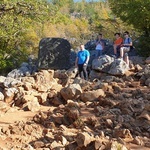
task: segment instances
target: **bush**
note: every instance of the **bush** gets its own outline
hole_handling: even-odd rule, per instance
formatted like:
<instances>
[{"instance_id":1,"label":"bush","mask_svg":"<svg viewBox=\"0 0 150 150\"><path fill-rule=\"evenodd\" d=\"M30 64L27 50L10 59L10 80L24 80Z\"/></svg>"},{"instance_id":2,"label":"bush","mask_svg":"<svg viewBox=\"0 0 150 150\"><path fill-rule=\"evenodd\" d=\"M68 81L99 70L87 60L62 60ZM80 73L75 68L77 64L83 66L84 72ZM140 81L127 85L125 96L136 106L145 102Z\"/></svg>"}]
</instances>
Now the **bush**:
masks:
<instances>
[{"instance_id":1,"label":"bush","mask_svg":"<svg viewBox=\"0 0 150 150\"><path fill-rule=\"evenodd\" d=\"M150 38L148 37L141 36L141 37L136 40L134 44L139 54L140 55L146 57L150 56L150 43L149 45L150 41Z\"/></svg>"}]
</instances>

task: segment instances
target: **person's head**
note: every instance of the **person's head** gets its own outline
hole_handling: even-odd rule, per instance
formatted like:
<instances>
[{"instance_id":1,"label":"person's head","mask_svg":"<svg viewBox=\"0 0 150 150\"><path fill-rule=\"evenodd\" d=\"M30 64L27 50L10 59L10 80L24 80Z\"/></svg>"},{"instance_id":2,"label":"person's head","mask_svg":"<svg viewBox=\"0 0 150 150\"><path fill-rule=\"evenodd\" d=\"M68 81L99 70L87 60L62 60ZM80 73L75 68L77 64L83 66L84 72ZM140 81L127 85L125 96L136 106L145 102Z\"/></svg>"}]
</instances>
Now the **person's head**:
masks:
<instances>
[{"instance_id":1,"label":"person's head","mask_svg":"<svg viewBox=\"0 0 150 150\"><path fill-rule=\"evenodd\" d=\"M97 35L99 36L96 38L101 39L102 39L103 35L101 33Z\"/></svg>"},{"instance_id":2,"label":"person's head","mask_svg":"<svg viewBox=\"0 0 150 150\"><path fill-rule=\"evenodd\" d=\"M83 44L80 45L81 50L84 50L85 48Z\"/></svg>"},{"instance_id":3,"label":"person's head","mask_svg":"<svg viewBox=\"0 0 150 150\"><path fill-rule=\"evenodd\" d=\"M121 34L120 33L116 33L113 35L117 38L119 38Z\"/></svg>"},{"instance_id":4,"label":"person's head","mask_svg":"<svg viewBox=\"0 0 150 150\"><path fill-rule=\"evenodd\" d=\"M128 37L129 36L129 32L127 31L125 31L124 34L125 37Z\"/></svg>"}]
</instances>

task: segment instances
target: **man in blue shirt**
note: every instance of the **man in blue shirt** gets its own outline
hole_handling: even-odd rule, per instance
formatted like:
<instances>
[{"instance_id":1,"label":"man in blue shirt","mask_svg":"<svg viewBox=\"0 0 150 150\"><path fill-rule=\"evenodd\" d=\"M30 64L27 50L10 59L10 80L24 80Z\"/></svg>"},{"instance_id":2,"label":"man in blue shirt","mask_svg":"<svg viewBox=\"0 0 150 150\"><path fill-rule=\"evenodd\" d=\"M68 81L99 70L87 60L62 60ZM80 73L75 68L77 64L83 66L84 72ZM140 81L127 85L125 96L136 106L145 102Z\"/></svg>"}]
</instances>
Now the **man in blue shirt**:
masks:
<instances>
[{"instance_id":1,"label":"man in blue shirt","mask_svg":"<svg viewBox=\"0 0 150 150\"><path fill-rule=\"evenodd\" d=\"M127 64L129 67L129 60L128 53L130 50L131 45L132 47L132 40L129 36L129 32L127 31L125 31L124 34L125 38L123 44L121 45L120 52L120 56L123 60L124 57L124 60Z\"/></svg>"},{"instance_id":2,"label":"man in blue shirt","mask_svg":"<svg viewBox=\"0 0 150 150\"><path fill-rule=\"evenodd\" d=\"M78 67L78 72L80 77L82 77L81 73L83 72L84 79L87 80L88 80L87 66L89 61L90 54L89 51L84 48L84 45L82 45L80 46L81 50L77 53L77 57L75 62L75 66Z\"/></svg>"}]
</instances>

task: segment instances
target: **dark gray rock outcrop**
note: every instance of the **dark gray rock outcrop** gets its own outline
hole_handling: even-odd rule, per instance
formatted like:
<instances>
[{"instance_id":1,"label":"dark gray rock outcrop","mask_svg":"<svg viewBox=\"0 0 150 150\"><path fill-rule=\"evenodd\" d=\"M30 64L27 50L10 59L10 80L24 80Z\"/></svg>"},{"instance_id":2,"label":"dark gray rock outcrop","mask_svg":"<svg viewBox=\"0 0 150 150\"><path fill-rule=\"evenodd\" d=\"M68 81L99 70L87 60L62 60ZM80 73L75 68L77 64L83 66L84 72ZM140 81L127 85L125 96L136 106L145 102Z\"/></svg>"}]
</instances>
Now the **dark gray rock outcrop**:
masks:
<instances>
[{"instance_id":1,"label":"dark gray rock outcrop","mask_svg":"<svg viewBox=\"0 0 150 150\"><path fill-rule=\"evenodd\" d=\"M23 62L18 69L14 69L6 75L8 76L6 77L17 78L25 76L29 76L33 74L37 71L37 67L35 65L37 64L31 64L31 60L30 62L26 63L28 62Z\"/></svg>"},{"instance_id":2,"label":"dark gray rock outcrop","mask_svg":"<svg viewBox=\"0 0 150 150\"><path fill-rule=\"evenodd\" d=\"M70 44L66 39L58 38L44 38L40 41L39 46L38 63L38 68L41 69L68 69L70 66L70 56L71 48Z\"/></svg>"}]
</instances>

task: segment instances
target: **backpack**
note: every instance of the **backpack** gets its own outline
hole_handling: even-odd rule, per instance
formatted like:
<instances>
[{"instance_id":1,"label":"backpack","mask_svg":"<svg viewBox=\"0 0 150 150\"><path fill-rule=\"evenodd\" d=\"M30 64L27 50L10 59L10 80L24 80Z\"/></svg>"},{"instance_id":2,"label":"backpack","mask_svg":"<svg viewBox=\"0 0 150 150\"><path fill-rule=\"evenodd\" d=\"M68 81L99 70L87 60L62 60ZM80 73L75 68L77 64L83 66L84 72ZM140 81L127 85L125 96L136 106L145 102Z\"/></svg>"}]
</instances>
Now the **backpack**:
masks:
<instances>
[{"instance_id":1,"label":"backpack","mask_svg":"<svg viewBox=\"0 0 150 150\"><path fill-rule=\"evenodd\" d=\"M132 46L130 46L130 50L133 50L134 48L133 44ZM130 38L128 38L128 43L130 44Z\"/></svg>"}]
</instances>

